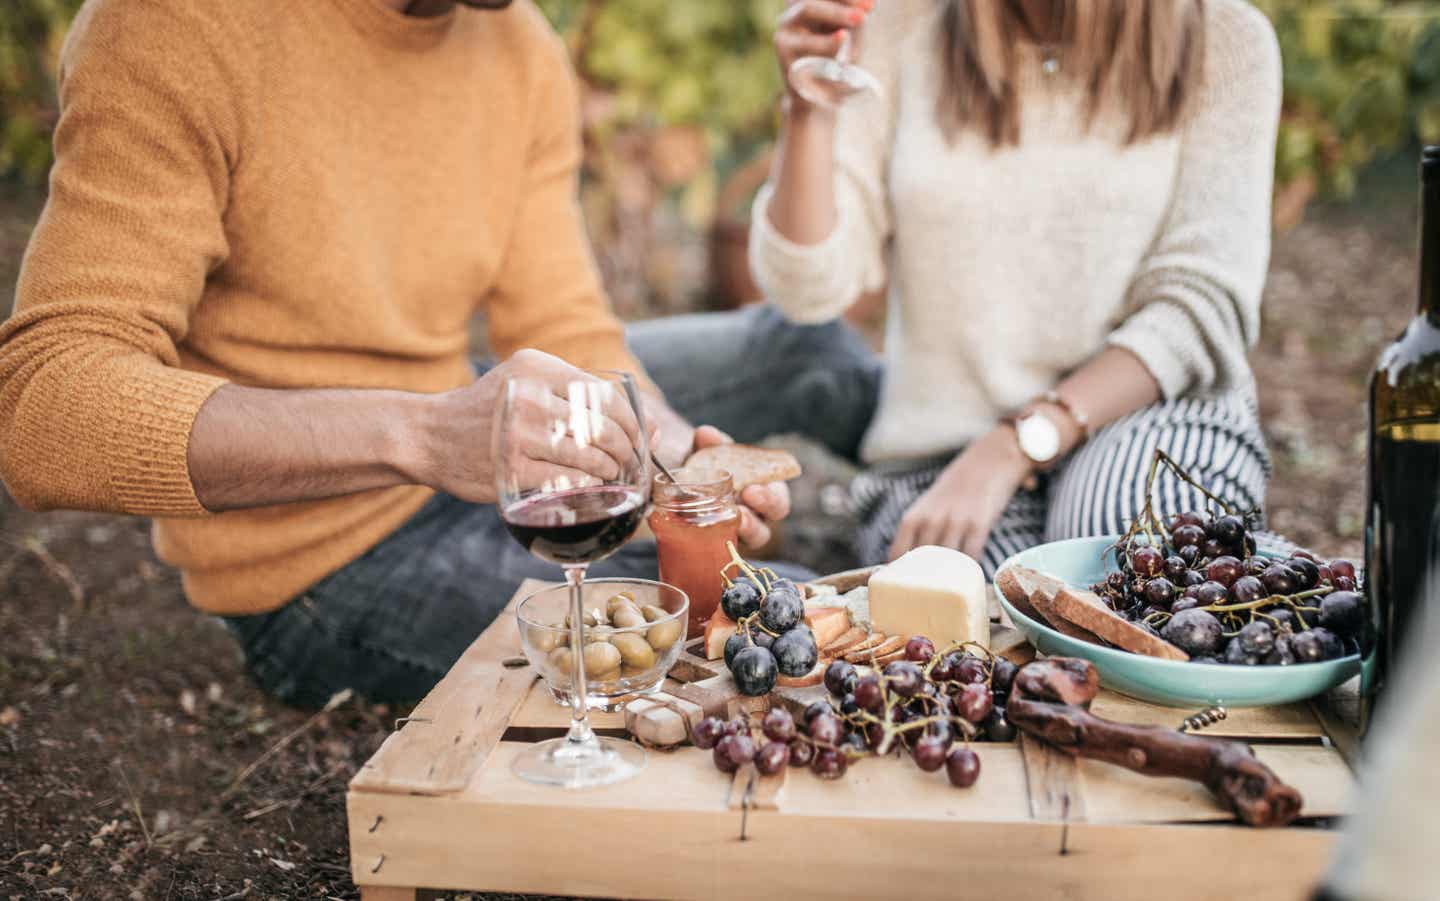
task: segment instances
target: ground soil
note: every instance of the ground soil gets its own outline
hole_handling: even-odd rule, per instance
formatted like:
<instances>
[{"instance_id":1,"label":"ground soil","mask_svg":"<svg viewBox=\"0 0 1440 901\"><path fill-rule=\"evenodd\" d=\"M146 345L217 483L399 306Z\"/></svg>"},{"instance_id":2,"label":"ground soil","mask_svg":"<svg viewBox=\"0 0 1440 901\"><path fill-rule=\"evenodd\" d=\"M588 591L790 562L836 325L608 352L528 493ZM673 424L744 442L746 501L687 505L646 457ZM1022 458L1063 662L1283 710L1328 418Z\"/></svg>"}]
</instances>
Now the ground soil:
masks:
<instances>
[{"instance_id":1,"label":"ground soil","mask_svg":"<svg viewBox=\"0 0 1440 901\"><path fill-rule=\"evenodd\" d=\"M269 701L247 681L239 655L221 625L187 607L175 576L154 560L144 522L100 515L23 513L0 491L0 898L351 898L344 809L344 786L403 712L352 700L318 716ZM1270 503L1272 526L1327 554L1356 556L1361 548L1365 380L1375 355L1410 315L1414 294L1413 207L1408 192L1382 183L1366 192L1370 204L1320 210L1276 243L1264 315L1264 336L1254 358L1277 467ZM840 491L846 472L809 453L814 476L797 486L798 514L790 532L793 551L822 569L845 563ZM21 250L35 211L34 200L0 196L0 309L5 309ZM1406 186L1403 164L1392 183Z\"/></svg>"}]
</instances>

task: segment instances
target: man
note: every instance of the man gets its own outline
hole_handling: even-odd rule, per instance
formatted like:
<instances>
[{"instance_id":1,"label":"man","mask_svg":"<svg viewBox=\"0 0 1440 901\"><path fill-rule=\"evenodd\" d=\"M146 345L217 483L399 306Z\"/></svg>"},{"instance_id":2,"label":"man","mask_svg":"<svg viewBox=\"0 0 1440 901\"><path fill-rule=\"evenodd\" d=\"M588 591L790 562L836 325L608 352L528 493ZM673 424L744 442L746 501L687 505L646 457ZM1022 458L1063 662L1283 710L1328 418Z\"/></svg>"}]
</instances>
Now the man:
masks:
<instances>
[{"instance_id":1,"label":"man","mask_svg":"<svg viewBox=\"0 0 1440 901\"><path fill-rule=\"evenodd\" d=\"M500 385L513 374L567 382L582 368L628 369L643 382L662 457L676 464L696 446L728 440L719 430L685 425L709 420L752 440L781 424L820 432L840 451L858 441L859 424L826 422L815 391L873 397L875 376L853 336L832 329L767 330L767 312L710 323L667 321L632 334L633 357L600 289L574 198L580 153L576 89L560 42L531 4L472 0L231 0L91 0L78 16L61 62L61 111L49 202L26 253L14 316L0 329L0 474L17 501L32 508L79 508L153 516L157 554L180 569L192 604L227 618L259 683L286 700L315 705L345 686L377 699L420 697L499 610L523 577L557 575L510 540L494 509L490 434ZM755 545L789 509L783 485L747 490L742 538ZM467 358L467 323L483 310L498 364L477 376ZM654 575L653 545L637 544L591 570L596 575ZM817 384L803 360L828 357Z\"/></svg>"}]
</instances>

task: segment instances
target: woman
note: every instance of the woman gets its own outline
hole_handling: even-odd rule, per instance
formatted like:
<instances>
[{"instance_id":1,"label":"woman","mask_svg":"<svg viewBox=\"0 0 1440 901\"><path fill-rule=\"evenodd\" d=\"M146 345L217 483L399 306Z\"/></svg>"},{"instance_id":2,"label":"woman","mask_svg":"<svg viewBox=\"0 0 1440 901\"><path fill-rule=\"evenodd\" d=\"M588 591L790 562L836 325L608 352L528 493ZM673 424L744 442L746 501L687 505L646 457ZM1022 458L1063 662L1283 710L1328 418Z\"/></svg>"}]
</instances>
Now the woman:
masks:
<instances>
[{"instance_id":1,"label":"woman","mask_svg":"<svg viewBox=\"0 0 1440 901\"><path fill-rule=\"evenodd\" d=\"M1244 509L1260 507L1269 469L1245 353L1255 343L1268 250L1272 167L1281 91L1279 49L1269 22L1242 0L791 0L775 37L782 70L800 56L836 53L842 29L856 32L859 63L879 79L884 93L831 112L789 95L776 165L754 208L750 259L759 284L789 319L812 323L837 318L861 294L889 284L885 382L861 451L870 468L854 486L863 516L858 547L865 563L880 562L926 543L957 547L981 559L989 572L1009 554L1042 541L1120 531L1141 505L1152 452L1164 448L1215 494ZM1170 479L1160 490L1165 511L1204 507L1198 492Z\"/></svg>"}]
</instances>

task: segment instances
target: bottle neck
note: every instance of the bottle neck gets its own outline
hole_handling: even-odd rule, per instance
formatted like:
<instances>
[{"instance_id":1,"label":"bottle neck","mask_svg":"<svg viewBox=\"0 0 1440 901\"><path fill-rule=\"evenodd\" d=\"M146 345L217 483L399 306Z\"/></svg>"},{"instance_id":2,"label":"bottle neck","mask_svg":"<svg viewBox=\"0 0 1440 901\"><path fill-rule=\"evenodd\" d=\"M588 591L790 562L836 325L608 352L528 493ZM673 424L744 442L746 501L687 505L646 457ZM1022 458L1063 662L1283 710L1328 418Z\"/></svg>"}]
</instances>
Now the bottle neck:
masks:
<instances>
[{"instance_id":1,"label":"bottle neck","mask_svg":"<svg viewBox=\"0 0 1440 901\"><path fill-rule=\"evenodd\" d=\"M1419 314L1440 325L1440 147L1427 148L1422 166L1419 302Z\"/></svg>"}]
</instances>

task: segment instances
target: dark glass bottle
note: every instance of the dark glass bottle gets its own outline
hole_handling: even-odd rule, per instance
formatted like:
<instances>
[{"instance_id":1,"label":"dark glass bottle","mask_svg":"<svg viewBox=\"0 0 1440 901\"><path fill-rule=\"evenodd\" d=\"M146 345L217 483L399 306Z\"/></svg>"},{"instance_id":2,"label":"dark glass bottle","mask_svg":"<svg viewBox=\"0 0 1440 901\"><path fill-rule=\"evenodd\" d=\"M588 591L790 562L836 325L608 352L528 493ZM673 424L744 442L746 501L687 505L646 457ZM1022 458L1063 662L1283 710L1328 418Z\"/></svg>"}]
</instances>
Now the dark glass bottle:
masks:
<instances>
[{"instance_id":1,"label":"dark glass bottle","mask_svg":"<svg viewBox=\"0 0 1440 901\"><path fill-rule=\"evenodd\" d=\"M1405 650L1407 638L1419 629L1422 614L1440 613L1440 145L1424 149L1421 168L1420 286L1418 311L1401 336L1382 353L1370 385L1369 502L1366 531L1366 584L1374 633L1366 636L1362 680L1366 728L1376 709L1394 694L1387 682L1395 676L1397 653Z\"/></svg>"}]
</instances>

